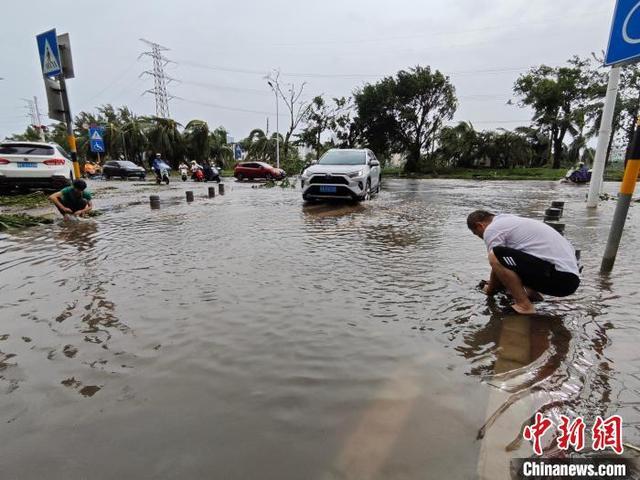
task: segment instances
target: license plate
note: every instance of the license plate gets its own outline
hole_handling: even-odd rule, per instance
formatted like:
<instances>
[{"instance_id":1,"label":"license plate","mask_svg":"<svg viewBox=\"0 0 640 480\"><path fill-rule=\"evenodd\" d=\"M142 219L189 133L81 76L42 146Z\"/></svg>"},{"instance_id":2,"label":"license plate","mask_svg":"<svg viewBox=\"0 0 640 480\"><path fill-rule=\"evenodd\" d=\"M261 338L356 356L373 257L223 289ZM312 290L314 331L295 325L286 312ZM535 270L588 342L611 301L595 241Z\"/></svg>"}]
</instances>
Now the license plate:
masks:
<instances>
[{"instance_id":1,"label":"license plate","mask_svg":"<svg viewBox=\"0 0 640 480\"><path fill-rule=\"evenodd\" d=\"M335 186L320 186L320 192L323 193L336 193L337 191L337 187Z\"/></svg>"},{"instance_id":2,"label":"license plate","mask_svg":"<svg viewBox=\"0 0 640 480\"><path fill-rule=\"evenodd\" d=\"M17 162L18 168L37 168L37 163L31 162Z\"/></svg>"}]
</instances>

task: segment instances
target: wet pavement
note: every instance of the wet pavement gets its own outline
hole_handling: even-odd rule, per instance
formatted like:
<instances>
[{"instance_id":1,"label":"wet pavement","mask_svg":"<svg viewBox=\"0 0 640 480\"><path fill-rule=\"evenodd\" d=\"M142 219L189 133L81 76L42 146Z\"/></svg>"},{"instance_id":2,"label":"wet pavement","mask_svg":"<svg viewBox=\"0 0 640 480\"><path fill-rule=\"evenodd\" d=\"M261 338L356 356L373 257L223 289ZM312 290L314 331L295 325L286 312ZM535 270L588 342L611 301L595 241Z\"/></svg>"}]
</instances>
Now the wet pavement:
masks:
<instances>
[{"instance_id":1,"label":"wet pavement","mask_svg":"<svg viewBox=\"0 0 640 480\"><path fill-rule=\"evenodd\" d=\"M616 267L611 277L597 274L615 204L606 201L596 212L585 212L585 188L548 182L487 182L436 180L388 180L380 196L362 205L303 205L299 189L258 189L227 181L227 195L207 199L207 185L173 183L170 188L111 181L95 201L105 214L94 219L43 226L0 237L0 462L4 478L101 478L344 479L507 478L509 457L531 456L531 446L519 440L522 428L538 410L553 418L584 416L589 425L596 415L623 415L625 443L640 444L640 380L637 312L640 305L637 247L640 235L640 206L633 206ZM465 216L476 207L541 217L552 200L565 200L566 235L583 253L584 281L576 296L544 302L534 317L503 315L499 303L489 302L473 287L488 274L483 243L466 230ZM149 194L160 194L162 209L149 209ZM184 202L186 188L196 191L195 203Z\"/></svg>"}]
</instances>

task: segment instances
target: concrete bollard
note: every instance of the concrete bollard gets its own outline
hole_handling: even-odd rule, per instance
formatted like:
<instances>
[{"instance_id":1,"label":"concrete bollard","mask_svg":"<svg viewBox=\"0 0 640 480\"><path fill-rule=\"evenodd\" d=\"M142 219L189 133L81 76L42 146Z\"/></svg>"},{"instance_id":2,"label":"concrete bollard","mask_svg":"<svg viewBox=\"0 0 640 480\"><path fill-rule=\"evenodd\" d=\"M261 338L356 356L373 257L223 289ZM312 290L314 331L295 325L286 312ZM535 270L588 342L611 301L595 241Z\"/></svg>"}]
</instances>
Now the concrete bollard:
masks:
<instances>
[{"instance_id":1,"label":"concrete bollard","mask_svg":"<svg viewBox=\"0 0 640 480\"><path fill-rule=\"evenodd\" d=\"M220 195L224 195L225 193L225 188L223 183L220 183L219 186L219 193Z\"/></svg>"},{"instance_id":2,"label":"concrete bollard","mask_svg":"<svg viewBox=\"0 0 640 480\"><path fill-rule=\"evenodd\" d=\"M565 225L565 224L555 222L545 221L545 223L556 230L556 231L562 235L564 235Z\"/></svg>"},{"instance_id":3,"label":"concrete bollard","mask_svg":"<svg viewBox=\"0 0 640 480\"><path fill-rule=\"evenodd\" d=\"M150 203L150 207L153 209L159 209L160 207L160 197L156 195L152 195L149 197Z\"/></svg>"},{"instance_id":4,"label":"concrete bollard","mask_svg":"<svg viewBox=\"0 0 640 480\"><path fill-rule=\"evenodd\" d=\"M564 210L565 202L561 201L552 201L551 206L552 208L556 208L561 210L562 211Z\"/></svg>"},{"instance_id":5,"label":"concrete bollard","mask_svg":"<svg viewBox=\"0 0 640 480\"><path fill-rule=\"evenodd\" d=\"M550 208L545 211L545 217L547 217L559 219L562 215L562 210L558 208Z\"/></svg>"},{"instance_id":6,"label":"concrete bollard","mask_svg":"<svg viewBox=\"0 0 640 480\"><path fill-rule=\"evenodd\" d=\"M214 198L216 194L215 189L215 187L208 187L208 194L209 198Z\"/></svg>"},{"instance_id":7,"label":"concrete bollard","mask_svg":"<svg viewBox=\"0 0 640 480\"><path fill-rule=\"evenodd\" d=\"M580 261L581 259L581 250L577 249L575 251L575 256L577 261Z\"/></svg>"},{"instance_id":8,"label":"concrete bollard","mask_svg":"<svg viewBox=\"0 0 640 480\"><path fill-rule=\"evenodd\" d=\"M193 191L186 191L186 198L187 202L193 202L194 200L194 195Z\"/></svg>"}]
</instances>

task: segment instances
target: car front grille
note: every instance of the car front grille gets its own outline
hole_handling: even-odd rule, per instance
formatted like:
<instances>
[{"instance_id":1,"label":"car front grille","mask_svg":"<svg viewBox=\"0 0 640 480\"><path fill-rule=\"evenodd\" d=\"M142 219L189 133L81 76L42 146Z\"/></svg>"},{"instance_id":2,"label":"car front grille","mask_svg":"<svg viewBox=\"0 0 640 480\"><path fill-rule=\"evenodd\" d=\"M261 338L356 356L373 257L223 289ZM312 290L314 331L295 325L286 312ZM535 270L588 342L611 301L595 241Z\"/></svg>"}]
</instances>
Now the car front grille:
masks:
<instances>
[{"instance_id":1,"label":"car front grille","mask_svg":"<svg viewBox=\"0 0 640 480\"><path fill-rule=\"evenodd\" d=\"M309 184L318 184L349 185L349 181L344 177L340 176L326 175L316 175L311 178Z\"/></svg>"}]
</instances>

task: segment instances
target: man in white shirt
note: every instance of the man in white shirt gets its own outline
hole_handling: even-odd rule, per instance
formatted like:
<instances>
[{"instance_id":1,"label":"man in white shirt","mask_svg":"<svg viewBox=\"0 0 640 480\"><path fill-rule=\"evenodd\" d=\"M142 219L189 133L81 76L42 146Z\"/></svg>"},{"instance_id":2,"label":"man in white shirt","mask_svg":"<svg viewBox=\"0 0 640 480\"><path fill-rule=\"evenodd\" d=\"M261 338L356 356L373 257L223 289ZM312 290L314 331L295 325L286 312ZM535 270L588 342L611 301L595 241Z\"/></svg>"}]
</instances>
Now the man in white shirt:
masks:
<instances>
[{"instance_id":1,"label":"man in white shirt","mask_svg":"<svg viewBox=\"0 0 640 480\"><path fill-rule=\"evenodd\" d=\"M477 236L484 240L489 253L488 259L492 269L489 282L482 289L489 296L493 295L502 287L506 288L514 299L513 310L521 314L531 314L536 312L531 299L539 298L541 293L558 297L563 297L573 294L580 284L579 271L574 249L568 241L551 227L539 221L507 214L495 215L479 209L468 216L467 222L468 228Z\"/></svg>"}]
</instances>

